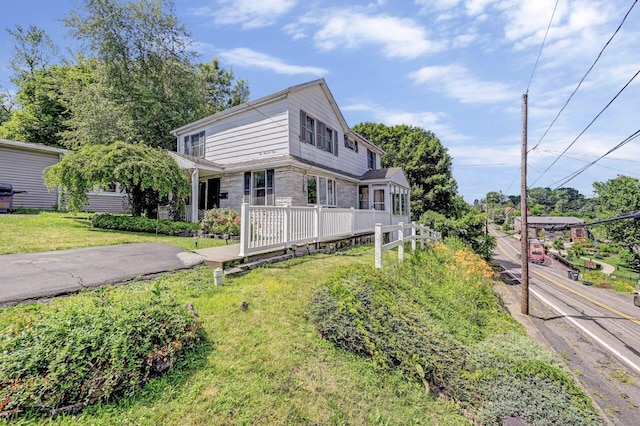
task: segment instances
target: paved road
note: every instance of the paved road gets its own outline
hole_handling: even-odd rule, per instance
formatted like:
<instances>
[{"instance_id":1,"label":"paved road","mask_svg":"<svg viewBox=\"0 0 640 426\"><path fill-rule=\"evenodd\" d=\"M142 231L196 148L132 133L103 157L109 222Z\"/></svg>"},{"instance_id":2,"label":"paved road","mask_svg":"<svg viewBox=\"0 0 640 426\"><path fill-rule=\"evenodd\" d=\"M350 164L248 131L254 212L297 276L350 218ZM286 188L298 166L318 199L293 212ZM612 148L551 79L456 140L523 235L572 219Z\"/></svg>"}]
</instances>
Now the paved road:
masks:
<instances>
[{"instance_id":1,"label":"paved road","mask_svg":"<svg viewBox=\"0 0 640 426\"><path fill-rule=\"evenodd\" d=\"M567 278L566 269L555 263L547 266L529 264L530 304L530 316L526 318L542 342L559 354L571 371L578 373L578 380L589 390L610 424L621 425L637 424L640 412L640 310L633 305L632 297L611 290L589 286ZM499 234L498 241L499 245L495 258L520 279L520 260L515 256L520 244L514 245L509 238ZM519 311L521 296L521 285L507 286L511 298L515 301Z\"/></svg>"},{"instance_id":2,"label":"paved road","mask_svg":"<svg viewBox=\"0 0 640 426\"><path fill-rule=\"evenodd\" d=\"M6 306L29 300L76 292L85 289L129 281L137 278L175 270L189 268L203 262L203 257L193 253L189 253L180 248L162 244L140 243L96 247L48 252L0 256L0 306Z\"/></svg>"}]
</instances>

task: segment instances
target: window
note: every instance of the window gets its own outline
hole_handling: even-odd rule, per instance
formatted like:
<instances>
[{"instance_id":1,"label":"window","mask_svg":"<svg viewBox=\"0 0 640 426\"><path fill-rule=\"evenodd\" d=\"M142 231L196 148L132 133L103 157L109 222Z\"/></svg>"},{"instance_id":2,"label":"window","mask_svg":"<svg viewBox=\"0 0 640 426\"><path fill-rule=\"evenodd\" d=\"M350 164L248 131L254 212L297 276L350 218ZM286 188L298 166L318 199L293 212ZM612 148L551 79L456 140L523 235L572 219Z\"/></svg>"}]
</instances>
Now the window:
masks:
<instances>
[{"instance_id":1,"label":"window","mask_svg":"<svg viewBox=\"0 0 640 426\"><path fill-rule=\"evenodd\" d=\"M376 154L372 151L368 149L367 152L368 168L371 169L376 169Z\"/></svg>"},{"instance_id":2,"label":"window","mask_svg":"<svg viewBox=\"0 0 640 426\"><path fill-rule=\"evenodd\" d=\"M184 136L184 154L200 158L204 158L205 154L205 131L198 132L200 133Z\"/></svg>"},{"instance_id":3,"label":"window","mask_svg":"<svg viewBox=\"0 0 640 426\"><path fill-rule=\"evenodd\" d=\"M344 135L344 146L356 152L357 154L358 150L358 143L352 139L348 138L348 136L346 135Z\"/></svg>"},{"instance_id":4,"label":"window","mask_svg":"<svg viewBox=\"0 0 640 426\"><path fill-rule=\"evenodd\" d=\"M369 200L369 186L365 185L361 185L360 187L359 185L359 209L363 209L367 210L370 209Z\"/></svg>"},{"instance_id":5,"label":"window","mask_svg":"<svg viewBox=\"0 0 640 426\"><path fill-rule=\"evenodd\" d=\"M373 202L373 208L376 210L384 211L385 209L385 200L384 202L385 193L384 189L374 189L373 194L374 197Z\"/></svg>"},{"instance_id":6,"label":"window","mask_svg":"<svg viewBox=\"0 0 640 426\"><path fill-rule=\"evenodd\" d=\"M408 190L394 185L391 188L392 195L392 199L393 215L408 215L409 211L408 198Z\"/></svg>"},{"instance_id":7,"label":"window","mask_svg":"<svg viewBox=\"0 0 640 426\"><path fill-rule=\"evenodd\" d=\"M307 200L308 204L317 205L321 205L336 206L336 184L335 180L325 177L311 176L307 176L306 181Z\"/></svg>"},{"instance_id":8,"label":"window","mask_svg":"<svg viewBox=\"0 0 640 426\"><path fill-rule=\"evenodd\" d=\"M315 145L315 119L309 116L303 111L301 109L301 124L300 139L303 141L312 145Z\"/></svg>"},{"instance_id":9,"label":"window","mask_svg":"<svg viewBox=\"0 0 640 426\"><path fill-rule=\"evenodd\" d=\"M336 157L338 154L338 132L335 130L329 127L324 123L309 116L306 112L301 110L300 113L300 141L314 145L318 148L334 154Z\"/></svg>"},{"instance_id":10,"label":"window","mask_svg":"<svg viewBox=\"0 0 640 426\"><path fill-rule=\"evenodd\" d=\"M274 185L274 172L273 168L268 170L264 170L251 172L245 172L244 179L244 188L245 200L247 197L250 201L250 204L256 206L271 206L275 205Z\"/></svg>"},{"instance_id":11,"label":"window","mask_svg":"<svg viewBox=\"0 0 640 426\"><path fill-rule=\"evenodd\" d=\"M334 145L336 145L337 136L337 132L322 123L323 135L321 146L321 148L325 149L327 152L332 153L334 152Z\"/></svg>"}]
</instances>

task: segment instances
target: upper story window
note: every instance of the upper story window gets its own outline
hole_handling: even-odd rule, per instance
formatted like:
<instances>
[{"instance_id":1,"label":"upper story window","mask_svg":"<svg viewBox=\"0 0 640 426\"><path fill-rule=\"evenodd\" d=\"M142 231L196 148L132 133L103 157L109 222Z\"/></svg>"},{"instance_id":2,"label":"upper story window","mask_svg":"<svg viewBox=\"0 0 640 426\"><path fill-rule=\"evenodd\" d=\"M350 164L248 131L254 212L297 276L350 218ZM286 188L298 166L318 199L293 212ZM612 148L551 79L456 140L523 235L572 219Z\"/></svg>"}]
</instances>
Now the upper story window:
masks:
<instances>
[{"instance_id":1,"label":"upper story window","mask_svg":"<svg viewBox=\"0 0 640 426\"><path fill-rule=\"evenodd\" d=\"M301 109L301 124L300 139L303 141L312 145L315 145L315 129L316 123L315 119L308 115L303 111Z\"/></svg>"},{"instance_id":2,"label":"upper story window","mask_svg":"<svg viewBox=\"0 0 640 426\"><path fill-rule=\"evenodd\" d=\"M344 135L344 146L356 152L357 154L358 150L358 145L357 141L355 141L347 136L348 135Z\"/></svg>"},{"instance_id":3,"label":"upper story window","mask_svg":"<svg viewBox=\"0 0 640 426\"><path fill-rule=\"evenodd\" d=\"M368 169L376 169L376 154L372 151L368 149L367 152Z\"/></svg>"},{"instance_id":4,"label":"upper story window","mask_svg":"<svg viewBox=\"0 0 640 426\"><path fill-rule=\"evenodd\" d=\"M184 154L200 158L204 158L205 154L205 131L200 132L195 134L188 135L184 137Z\"/></svg>"},{"instance_id":5,"label":"upper story window","mask_svg":"<svg viewBox=\"0 0 640 426\"><path fill-rule=\"evenodd\" d=\"M310 116L305 111L301 110L300 113L300 140L309 144L314 145L318 148L334 154L336 157L338 154L338 132L321 121Z\"/></svg>"},{"instance_id":6,"label":"upper story window","mask_svg":"<svg viewBox=\"0 0 640 426\"><path fill-rule=\"evenodd\" d=\"M271 206L275 205L274 183L274 169L267 169L269 170L264 170L249 172L245 172L244 179L244 191L245 197L249 199L251 205L258 206Z\"/></svg>"}]
</instances>

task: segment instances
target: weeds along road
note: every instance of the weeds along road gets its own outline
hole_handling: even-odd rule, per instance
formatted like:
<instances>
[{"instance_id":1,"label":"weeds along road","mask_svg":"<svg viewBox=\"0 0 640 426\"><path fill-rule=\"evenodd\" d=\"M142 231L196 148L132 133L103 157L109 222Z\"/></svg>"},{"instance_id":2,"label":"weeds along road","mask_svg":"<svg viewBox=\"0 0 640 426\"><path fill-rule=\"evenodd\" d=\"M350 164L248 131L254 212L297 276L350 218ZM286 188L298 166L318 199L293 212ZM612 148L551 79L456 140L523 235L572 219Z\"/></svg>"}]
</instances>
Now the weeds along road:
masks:
<instances>
[{"instance_id":1,"label":"weeds along road","mask_svg":"<svg viewBox=\"0 0 640 426\"><path fill-rule=\"evenodd\" d=\"M538 332L542 342L555 351L591 395L612 424L621 425L638 424L640 417L640 308L634 306L632 296L622 294L609 289L596 288L567 278L567 268L554 261L541 266L529 263L530 316L528 320ZM493 229L491 233L497 238L498 246L494 253L494 259L502 265L505 270L519 280L521 276L521 265L519 255L520 242ZM508 285L506 293L520 312L521 285Z\"/></svg>"}]
</instances>

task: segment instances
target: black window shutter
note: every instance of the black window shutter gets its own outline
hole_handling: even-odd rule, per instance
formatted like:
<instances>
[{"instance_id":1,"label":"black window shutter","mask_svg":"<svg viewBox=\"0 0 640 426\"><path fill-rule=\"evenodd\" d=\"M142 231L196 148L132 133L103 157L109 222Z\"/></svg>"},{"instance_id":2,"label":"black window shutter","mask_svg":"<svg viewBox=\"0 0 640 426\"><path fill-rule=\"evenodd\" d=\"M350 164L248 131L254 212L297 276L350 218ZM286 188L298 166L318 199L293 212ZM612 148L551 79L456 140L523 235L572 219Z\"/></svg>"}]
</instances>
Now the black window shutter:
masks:
<instances>
[{"instance_id":1,"label":"black window shutter","mask_svg":"<svg viewBox=\"0 0 640 426\"><path fill-rule=\"evenodd\" d=\"M244 194L245 196L249 196L250 194L251 174L251 172L245 172L244 175Z\"/></svg>"},{"instance_id":2,"label":"black window shutter","mask_svg":"<svg viewBox=\"0 0 640 426\"><path fill-rule=\"evenodd\" d=\"M338 138L338 132L334 130L333 132L333 136L334 152L333 152L335 156L338 156L338 145L339 147Z\"/></svg>"},{"instance_id":3,"label":"black window shutter","mask_svg":"<svg viewBox=\"0 0 640 426\"><path fill-rule=\"evenodd\" d=\"M267 188L269 191L268 193L272 193L272 192L274 185L274 169L268 169L266 172L267 177L266 175L267 180L266 184Z\"/></svg>"},{"instance_id":4,"label":"black window shutter","mask_svg":"<svg viewBox=\"0 0 640 426\"><path fill-rule=\"evenodd\" d=\"M343 137L344 142L344 146L347 147L349 146L348 142L348 138L346 134Z\"/></svg>"},{"instance_id":5,"label":"black window shutter","mask_svg":"<svg viewBox=\"0 0 640 426\"><path fill-rule=\"evenodd\" d=\"M325 125L323 122L317 121L316 126L316 147L321 149L325 149L325 141L324 137Z\"/></svg>"},{"instance_id":6,"label":"black window shutter","mask_svg":"<svg viewBox=\"0 0 640 426\"><path fill-rule=\"evenodd\" d=\"M300 110L300 139L301 141L312 142L310 141L306 141L306 120L307 114L302 110Z\"/></svg>"},{"instance_id":7,"label":"black window shutter","mask_svg":"<svg viewBox=\"0 0 640 426\"><path fill-rule=\"evenodd\" d=\"M355 145L355 152L358 153L358 142L356 141L354 141Z\"/></svg>"}]
</instances>

